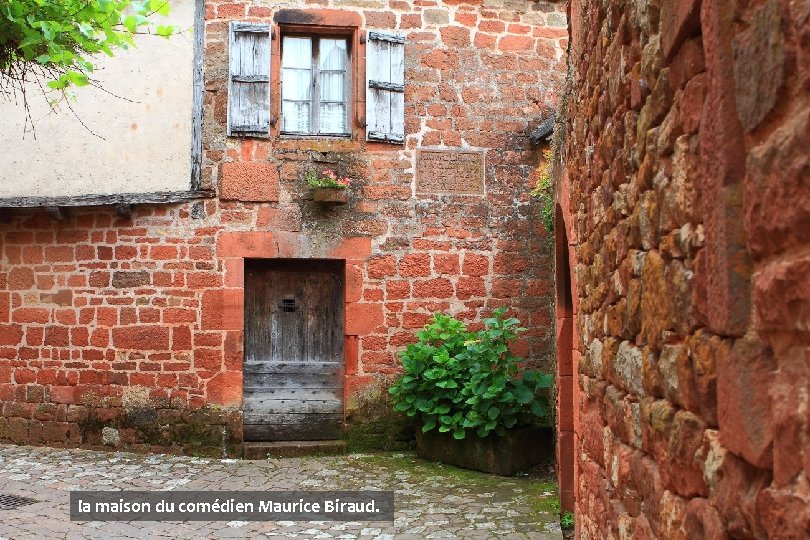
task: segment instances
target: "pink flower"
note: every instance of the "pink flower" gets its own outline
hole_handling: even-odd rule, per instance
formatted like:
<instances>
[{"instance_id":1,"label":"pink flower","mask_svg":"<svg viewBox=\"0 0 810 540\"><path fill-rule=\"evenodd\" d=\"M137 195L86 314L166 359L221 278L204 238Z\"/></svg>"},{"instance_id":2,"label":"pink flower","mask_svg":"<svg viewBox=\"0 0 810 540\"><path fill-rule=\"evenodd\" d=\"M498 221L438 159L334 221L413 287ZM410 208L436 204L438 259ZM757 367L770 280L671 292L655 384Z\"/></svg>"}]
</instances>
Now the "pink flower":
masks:
<instances>
[{"instance_id":1,"label":"pink flower","mask_svg":"<svg viewBox=\"0 0 810 540\"><path fill-rule=\"evenodd\" d=\"M337 176L334 171L330 170L325 170L323 174L333 180L336 180Z\"/></svg>"}]
</instances>

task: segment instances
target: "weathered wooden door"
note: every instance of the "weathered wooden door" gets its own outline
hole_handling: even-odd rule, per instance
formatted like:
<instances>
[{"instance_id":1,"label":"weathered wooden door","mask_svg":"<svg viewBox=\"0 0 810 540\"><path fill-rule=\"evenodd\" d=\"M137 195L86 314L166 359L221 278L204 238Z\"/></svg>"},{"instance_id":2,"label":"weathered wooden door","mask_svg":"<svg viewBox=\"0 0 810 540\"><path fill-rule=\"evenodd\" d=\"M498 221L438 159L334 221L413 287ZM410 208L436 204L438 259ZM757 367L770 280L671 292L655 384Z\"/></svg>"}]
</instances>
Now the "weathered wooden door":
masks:
<instances>
[{"instance_id":1,"label":"weathered wooden door","mask_svg":"<svg viewBox=\"0 0 810 540\"><path fill-rule=\"evenodd\" d=\"M244 434L245 441L313 440L336 439L341 435L343 417L343 330L344 274L342 261L318 260L247 260L245 267Z\"/></svg>"}]
</instances>

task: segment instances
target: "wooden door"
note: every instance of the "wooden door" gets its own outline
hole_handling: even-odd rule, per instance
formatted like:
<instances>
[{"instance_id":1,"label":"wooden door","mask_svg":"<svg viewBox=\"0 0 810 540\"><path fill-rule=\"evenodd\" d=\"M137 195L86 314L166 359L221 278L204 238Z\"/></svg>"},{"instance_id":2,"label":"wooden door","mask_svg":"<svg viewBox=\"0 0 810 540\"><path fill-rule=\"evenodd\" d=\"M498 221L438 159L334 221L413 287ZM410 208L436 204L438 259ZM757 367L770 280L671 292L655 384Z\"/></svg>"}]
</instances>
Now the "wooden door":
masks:
<instances>
[{"instance_id":1,"label":"wooden door","mask_svg":"<svg viewBox=\"0 0 810 540\"><path fill-rule=\"evenodd\" d=\"M344 274L342 261L320 260L247 260L245 266L245 334L244 375L244 441L325 440L340 438L343 419L343 332Z\"/></svg>"}]
</instances>

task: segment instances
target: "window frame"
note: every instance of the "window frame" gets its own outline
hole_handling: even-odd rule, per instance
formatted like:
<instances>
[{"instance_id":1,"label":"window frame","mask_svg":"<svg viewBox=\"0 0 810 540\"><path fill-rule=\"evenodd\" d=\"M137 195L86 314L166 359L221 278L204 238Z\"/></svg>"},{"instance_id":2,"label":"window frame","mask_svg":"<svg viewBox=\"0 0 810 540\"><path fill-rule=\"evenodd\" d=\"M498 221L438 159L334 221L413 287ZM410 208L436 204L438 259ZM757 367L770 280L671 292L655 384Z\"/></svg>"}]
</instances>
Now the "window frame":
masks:
<instances>
[{"instance_id":1,"label":"window frame","mask_svg":"<svg viewBox=\"0 0 810 540\"><path fill-rule=\"evenodd\" d=\"M316 24L292 24L279 22L273 25L274 38L271 47L273 58L271 66L271 113L272 117L271 136L280 139L301 139L356 140L362 137L362 120L358 119L358 111L365 111L364 81L365 77L364 65L365 45L360 38L361 34L359 26L343 26ZM282 45L284 36L305 37L323 39L346 39L348 61L346 67L346 131L340 134L292 132L283 131L282 107L283 103L282 88ZM315 59L313 46L313 69Z\"/></svg>"},{"instance_id":2,"label":"window frame","mask_svg":"<svg viewBox=\"0 0 810 540\"><path fill-rule=\"evenodd\" d=\"M352 51L350 38L346 35L312 34L304 34L296 32L284 32L280 38L281 55L282 61L284 56L284 37L306 38L311 40L311 66L312 86L310 104L310 132L298 132L284 131L283 106L284 101L283 88L284 64L280 65L280 85L281 89L280 100L282 105L280 111L279 120L281 124L280 133L283 136L312 137L311 136L345 138L351 136L352 101ZM321 79L320 56L321 42L325 39L344 39L346 43L346 59L344 85L344 104L346 108L344 119L345 132L339 133L324 133L320 132ZM314 126L317 131L311 131Z\"/></svg>"}]
</instances>

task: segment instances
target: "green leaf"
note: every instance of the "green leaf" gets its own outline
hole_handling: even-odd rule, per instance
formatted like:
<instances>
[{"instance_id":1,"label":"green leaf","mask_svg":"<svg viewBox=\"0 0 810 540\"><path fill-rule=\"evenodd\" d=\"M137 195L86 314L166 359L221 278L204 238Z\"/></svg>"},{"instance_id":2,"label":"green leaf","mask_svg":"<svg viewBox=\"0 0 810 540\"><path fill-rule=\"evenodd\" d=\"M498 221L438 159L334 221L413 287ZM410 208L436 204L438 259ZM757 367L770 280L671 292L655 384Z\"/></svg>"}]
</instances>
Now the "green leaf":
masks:
<instances>
[{"instance_id":1,"label":"green leaf","mask_svg":"<svg viewBox=\"0 0 810 540\"><path fill-rule=\"evenodd\" d=\"M129 32L134 33L137 31L137 18L133 15L128 15L123 19L123 24Z\"/></svg>"},{"instance_id":2,"label":"green leaf","mask_svg":"<svg viewBox=\"0 0 810 540\"><path fill-rule=\"evenodd\" d=\"M544 403L538 400L531 404L531 413L536 416L541 418L546 416L549 411L549 407Z\"/></svg>"},{"instance_id":3,"label":"green leaf","mask_svg":"<svg viewBox=\"0 0 810 540\"><path fill-rule=\"evenodd\" d=\"M78 72L74 71L69 71L66 73L71 83L77 86L84 86L89 84L89 80L87 76L83 73Z\"/></svg>"},{"instance_id":4,"label":"green leaf","mask_svg":"<svg viewBox=\"0 0 810 540\"><path fill-rule=\"evenodd\" d=\"M52 89L63 89L67 86L68 82L67 78L60 77L59 79L47 82L47 86Z\"/></svg>"},{"instance_id":5,"label":"green leaf","mask_svg":"<svg viewBox=\"0 0 810 540\"><path fill-rule=\"evenodd\" d=\"M168 0L150 0L149 7L150 10L159 14L163 16L169 15L170 11L170 6Z\"/></svg>"},{"instance_id":6,"label":"green leaf","mask_svg":"<svg viewBox=\"0 0 810 540\"><path fill-rule=\"evenodd\" d=\"M517 402L521 404L526 404L530 402L534 399L534 393L528 388L525 385L515 386L515 391Z\"/></svg>"},{"instance_id":7,"label":"green leaf","mask_svg":"<svg viewBox=\"0 0 810 540\"><path fill-rule=\"evenodd\" d=\"M160 25L155 29L155 33L160 36L165 37L169 37L173 35L177 32L177 26L168 26Z\"/></svg>"},{"instance_id":8,"label":"green leaf","mask_svg":"<svg viewBox=\"0 0 810 540\"><path fill-rule=\"evenodd\" d=\"M427 432L435 428L436 424L436 420L435 417L428 417L424 420L424 424L422 427L422 433Z\"/></svg>"}]
</instances>

